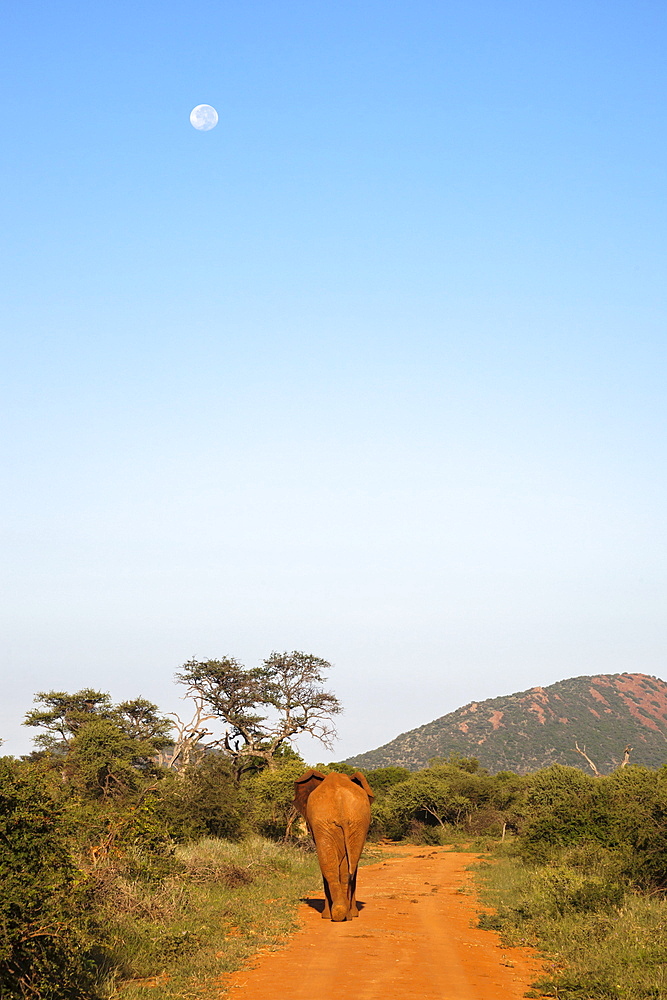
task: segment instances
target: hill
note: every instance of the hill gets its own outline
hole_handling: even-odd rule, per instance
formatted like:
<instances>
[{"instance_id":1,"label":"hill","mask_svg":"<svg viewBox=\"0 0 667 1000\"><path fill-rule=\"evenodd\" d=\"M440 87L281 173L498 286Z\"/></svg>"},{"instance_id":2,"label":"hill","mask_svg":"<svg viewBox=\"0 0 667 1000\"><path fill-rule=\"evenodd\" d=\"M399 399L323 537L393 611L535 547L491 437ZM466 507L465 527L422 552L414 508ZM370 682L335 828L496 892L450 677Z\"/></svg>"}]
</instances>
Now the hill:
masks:
<instances>
[{"instance_id":1,"label":"hill","mask_svg":"<svg viewBox=\"0 0 667 1000\"><path fill-rule=\"evenodd\" d=\"M630 759L632 763L655 767L667 762L667 682L637 672L569 678L544 688L540 687L502 697L472 703L418 728L405 733L380 748L350 758L345 762L366 769L400 765L414 771L427 766L429 759L457 754L476 757L488 771L511 770L521 774L557 763L590 769L584 758L576 752L575 743L587 753L603 774L612 770L622 761L626 744L634 747Z\"/></svg>"}]
</instances>

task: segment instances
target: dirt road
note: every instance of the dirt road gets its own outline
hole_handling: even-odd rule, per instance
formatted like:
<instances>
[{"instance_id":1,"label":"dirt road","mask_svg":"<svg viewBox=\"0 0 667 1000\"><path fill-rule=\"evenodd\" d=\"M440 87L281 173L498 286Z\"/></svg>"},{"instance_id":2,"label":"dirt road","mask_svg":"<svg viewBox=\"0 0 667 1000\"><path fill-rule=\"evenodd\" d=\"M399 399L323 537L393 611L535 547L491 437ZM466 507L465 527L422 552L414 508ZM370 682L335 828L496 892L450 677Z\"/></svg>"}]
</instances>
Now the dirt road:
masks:
<instances>
[{"instance_id":1,"label":"dirt road","mask_svg":"<svg viewBox=\"0 0 667 1000\"><path fill-rule=\"evenodd\" d=\"M474 861L473 856L437 848L391 847L386 853L394 856L359 870L358 898L364 904L358 919L341 923L321 919L321 901L309 900L301 906L302 926L282 951L260 953L247 968L228 977L229 1000L315 1000L327 997L353 997L357 1000L520 1000L540 970L535 954L526 949L503 949L494 933L476 928L478 905L473 889L472 876L465 869Z\"/></svg>"}]
</instances>

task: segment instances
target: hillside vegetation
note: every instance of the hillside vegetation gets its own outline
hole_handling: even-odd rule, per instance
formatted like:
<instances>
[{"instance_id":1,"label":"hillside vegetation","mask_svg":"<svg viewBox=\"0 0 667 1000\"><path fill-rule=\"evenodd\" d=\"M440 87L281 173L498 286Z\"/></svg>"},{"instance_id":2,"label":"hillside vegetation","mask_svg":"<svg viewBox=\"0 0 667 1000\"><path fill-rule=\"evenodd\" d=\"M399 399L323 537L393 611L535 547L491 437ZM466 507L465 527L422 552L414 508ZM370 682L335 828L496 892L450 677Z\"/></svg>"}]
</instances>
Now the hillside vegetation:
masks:
<instances>
[{"instance_id":1,"label":"hillside vegetation","mask_svg":"<svg viewBox=\"0 0 667 1000\"><path fill-rule=\"evenodd\" d=\"M523 774L556 764L588 769L589 765L576 749L576 744L585 751L602 773L610 772L622 762L626 745L632 747L631 761L643 766L656 767L667 761L667 682L642 674L623 673L570 678L544 688L538 687L511 695L472 703L418 728L405 733L381 747L348 759L345 763L365 769L398 766L412 771L425 767L432 758L454 754L477 757L483 767L493 772L507 770Z\"/></svg>"}]
</instances>

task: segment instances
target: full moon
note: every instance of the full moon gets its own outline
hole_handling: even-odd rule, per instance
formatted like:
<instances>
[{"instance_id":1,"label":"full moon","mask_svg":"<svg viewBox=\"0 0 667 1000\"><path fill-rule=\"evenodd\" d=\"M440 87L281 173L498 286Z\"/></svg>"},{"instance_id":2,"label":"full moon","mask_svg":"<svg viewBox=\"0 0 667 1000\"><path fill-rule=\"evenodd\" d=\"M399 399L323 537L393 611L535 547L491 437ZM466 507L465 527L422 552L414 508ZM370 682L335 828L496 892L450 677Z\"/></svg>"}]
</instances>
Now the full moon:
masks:
<instances>
[{"instance_id":1,"label":"full moon","mask_svg":"<svg viewBox=\"0 0 667 1000\"><path fill-rule=\"evenodd\" d=\"M218 114L215 108L206 104L200 104L193 109L190 114L190 122L195 129L202 131L208 131L214 128L218 122Z\"/></svg>"}]
</instances>

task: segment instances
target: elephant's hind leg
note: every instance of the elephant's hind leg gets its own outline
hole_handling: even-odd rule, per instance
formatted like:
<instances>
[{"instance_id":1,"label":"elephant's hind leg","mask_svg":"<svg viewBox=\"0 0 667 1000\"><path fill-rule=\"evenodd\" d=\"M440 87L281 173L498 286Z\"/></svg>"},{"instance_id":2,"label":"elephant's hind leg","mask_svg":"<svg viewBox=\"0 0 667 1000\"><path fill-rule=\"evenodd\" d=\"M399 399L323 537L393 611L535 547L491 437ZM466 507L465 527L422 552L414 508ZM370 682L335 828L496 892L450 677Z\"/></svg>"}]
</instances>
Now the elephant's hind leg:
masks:
<instances>
[{"instance_id":1,"label":"elephant's hind leg","mask_svg":"<svg viewBox=\"0 0 667 1000\"><path fill-rule=\"evenodd\" d=\"M332 906L331 915L332 921L338 922L342 922L348 919L349 911L348 905L345 901L340 903L337 903Z\"/></svg>"},{"instance_id":2,"label":"elephant's hind leg","mask_svg":"<svg viewBox=\"0 0 667 1000\"><path fill-rule=\"evenodd\" d=\"M354 918L359 916L359 910L356 898L356 888L357 872L355 868L354 872L350 877L349 889L350 905L349 917Z\"/></svg>"},{"instance_id":3,"label":"elephant's hind leg","mask_svg":"<svg viewBox=\"0 0 667 1000\"><path fill-rule=\"evenodd\" d=\"M318 828L314 826L314 834L318 858L323 877L326 897L328 908L325 904L325 916L329 915L333 921L342 921L346 919L349 905L347 891L347 880L341 885L340 872L341 861L345 856L345 846L341 828L333 824Z\"/></svg>"},{"instance_id":4,"label":"elephant's hind leg","mask_svg":"<svg viewBox=\"0 0 667 1000\"><path fill-rule=\"evenodd\" d=\"M350 919L352 915L351 908L351 901L353 894L353 885L352 876L349 870L349 860L347 855L347 851L345 851L339 861L338 874L338 882L341 888L343 899L341 906L344 902L345 915L339 919L345 920Z\"/></svg>"},{"instance_id":5,"label":"elephant's hind leg","mask_svg":"<svg viewBox=\"0 0 667 1000\"><path fill-rule=\"evenodd\" d=\"M349 874L347 870L347 858L344 856L339 865L339 879L337 888L339 889L338 900L332 906L332 920L337 921L345 921L351 916L350 911L350 889Z\"/></svg>"},{"instance_id":6,"label":"elephant's hind leg","mask_svg":"<svg viewBox=\"0 0 667 1000\"><path fill-rule=\"evenodd\" d=\"M323 883L325 899L324 902L324 907L321 915L323 919L332 919L332 914L331 910L332 902L329 886L327 879L323 875Z\"/></svg>"}]
</instances>

